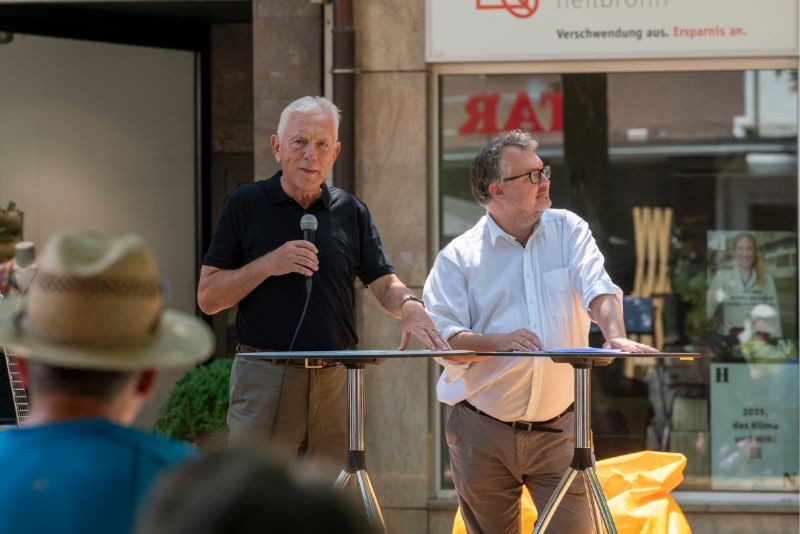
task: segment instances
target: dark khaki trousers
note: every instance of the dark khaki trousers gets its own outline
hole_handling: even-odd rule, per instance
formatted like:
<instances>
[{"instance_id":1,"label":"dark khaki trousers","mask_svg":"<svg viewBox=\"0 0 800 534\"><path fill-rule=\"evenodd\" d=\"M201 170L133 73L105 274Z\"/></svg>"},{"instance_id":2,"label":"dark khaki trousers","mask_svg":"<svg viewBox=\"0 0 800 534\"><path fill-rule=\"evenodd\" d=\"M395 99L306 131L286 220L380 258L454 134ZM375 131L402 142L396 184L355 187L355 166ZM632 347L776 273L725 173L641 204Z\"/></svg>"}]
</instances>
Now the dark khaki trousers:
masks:
<instances>
[{"instance_id":1,"label":"dark khaki trousers","mask_svg":"<svg viewBox=\"0 0 800 534\"><path fill-rule=\"evenodd\" d=\"M546 426L563 429L562 433L517 430L459 404L449 409L449 416L446 426L446 437L450 452L452 473L467 532L471 534L520 534L520 501L523 483L527 487L540 514L572 459L574 443L574 411ZM559 534L583 534L592 532L591 518L582 478L579 474L562 500L547 530Z\"/></svg>"},{"instance_id":2,"label":"dark khaki trousers","mask_svg":"<svg viewBox=\"0 0 800 534\"><path fill-rule=\"evenodd\" d=\"M231 371L230 398L227 419L231 442L240 442L247 439L264 438L271 440L277 446L288 450L290 455L304 454L329 461L339 468L345 460L348 442L347 381L346 368L341 365L319 369L308 369L282 364L274 364L270 361L236 357Z\"/></svg>"}]
</instances>

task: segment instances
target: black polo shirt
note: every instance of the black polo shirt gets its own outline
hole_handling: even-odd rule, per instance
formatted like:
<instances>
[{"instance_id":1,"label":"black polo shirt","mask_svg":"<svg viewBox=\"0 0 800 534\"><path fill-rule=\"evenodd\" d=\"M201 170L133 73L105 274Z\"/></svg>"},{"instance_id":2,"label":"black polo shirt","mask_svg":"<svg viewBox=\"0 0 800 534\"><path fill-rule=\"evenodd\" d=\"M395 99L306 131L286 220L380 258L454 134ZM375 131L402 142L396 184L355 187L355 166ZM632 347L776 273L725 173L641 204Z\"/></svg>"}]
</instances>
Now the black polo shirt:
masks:
<instances>
[{"instance_id":1,"label":"black polo shirt","mask_svg":"<svg viewBox=\"0 0 800 534\"><path fill-rule=\"evenodd\" d=\"M305 213L312 213L319 221L314 242L318 249L319 269L313 276L313 289L307 311L293 350L342 350L354 347L358 343L355 320L355 275L366 285L381 277L394 271L366 205L354 196L338 188L323 184L321 197L305 210L285 193L280 185L280 171L269 179L240 186L230 194L225 203L203 264L225 270L237 269L290 241L302 239L300 220ZM238 303L236 334L239 342L258 348L287 351L299 320L306 295L305 276L296 273L268 278Z\"/></svg>"}]
</instances>

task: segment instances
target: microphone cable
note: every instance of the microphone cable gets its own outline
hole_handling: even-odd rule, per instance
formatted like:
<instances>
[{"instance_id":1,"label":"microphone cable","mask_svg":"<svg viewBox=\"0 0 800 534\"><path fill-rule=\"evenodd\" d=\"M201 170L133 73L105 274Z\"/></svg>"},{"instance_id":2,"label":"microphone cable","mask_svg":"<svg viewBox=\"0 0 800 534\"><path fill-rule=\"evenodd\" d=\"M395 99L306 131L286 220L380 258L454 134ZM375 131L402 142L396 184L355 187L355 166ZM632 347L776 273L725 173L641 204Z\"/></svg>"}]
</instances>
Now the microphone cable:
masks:
<instances>
[{"instance_id":1,"label":"microphone cable","mask_svg":"<svg viewBox=\"0 0 800 534\"><path fill-rule=\"evenodd\" d=\"M315 216L311 214L304 214L300 221L300 226L304 240L308 241L312 243L315 241L314 236L318 226L318 222ZM305 282L306 288L306 296L305 301L301 315L289 347L289 351L292 351L298 334L301 327L309 304L312 287L312 282L313 272L312 275L307 277Z\"/></svg>"},{"instance_id":2,"label":"microphone cable","mask_svg":"<svg viewBox=\"0 0 800 534\"><path fill-rule=\"evenodd\" d=\"M306 294L305 301L298 324L294 333L288 350L291 352L292 350L301 326L302 326L305 315L309 304L311 292L312 285L311 281L311 277L306 278Z\"/></svg>"}]
</instances>

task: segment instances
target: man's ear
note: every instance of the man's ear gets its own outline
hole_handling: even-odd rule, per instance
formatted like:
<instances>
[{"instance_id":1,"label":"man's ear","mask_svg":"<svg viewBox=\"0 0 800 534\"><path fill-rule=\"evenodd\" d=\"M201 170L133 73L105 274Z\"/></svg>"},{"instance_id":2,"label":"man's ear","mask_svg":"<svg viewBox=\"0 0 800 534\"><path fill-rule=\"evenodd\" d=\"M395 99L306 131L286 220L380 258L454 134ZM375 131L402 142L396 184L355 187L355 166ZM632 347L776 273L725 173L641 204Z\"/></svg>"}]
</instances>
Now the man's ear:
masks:
<instances>
[{"instance_id":1,"label":"man's ear","mask_svg":"<svg viewBox=\"0 0 800 534\"><path fill-rule=\"evenodd\" d=\"M277 162L280 163L280 138L276 135L271 135L271 143L273 154Z\"/></svg>"},{"instance_id":2,"label":"man's ear","mask_svg":"<svg viewBox=\"0 0 800 534\"><path fill-rule=\"evenodd\" d=\"M504 196L504 191L503 193L501 182L497 181L499 182L494 182L489 184L487 189L489 194L492 199L500 198Z\"/></svg>"}]
</instances>

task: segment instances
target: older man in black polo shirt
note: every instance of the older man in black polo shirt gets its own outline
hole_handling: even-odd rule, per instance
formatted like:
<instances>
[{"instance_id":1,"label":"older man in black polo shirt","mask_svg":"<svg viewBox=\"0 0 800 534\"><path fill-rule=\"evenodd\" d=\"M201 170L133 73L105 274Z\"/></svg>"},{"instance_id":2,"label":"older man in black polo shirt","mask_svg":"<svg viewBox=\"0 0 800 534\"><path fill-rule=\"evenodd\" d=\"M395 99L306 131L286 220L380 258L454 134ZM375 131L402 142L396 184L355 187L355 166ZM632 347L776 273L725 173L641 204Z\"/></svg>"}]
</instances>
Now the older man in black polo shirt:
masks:
<instances>
[{"instance_id":1,"label":"older man in black polo shirt","mask_svg":"<svg viewBox=\"0 0 800 534\"><path fill-rule=\"evenodd\" d=\"M402 320L401 350L413 334L430 350L445 350L449 348L427 315L419 299L397 278L365 204L349 193L324 183L341 147L337 139L339 112L335 105L322 97L304 97L290 104L281 114L277 132L271 139L273 152L282 169L269 179L238 187L227 199L201 270L197 301L204 312L210 315L238 304L236 330L241 352L254 351L289 350L298 324L297 337L291 350L345 350L357 345L354 311L355 299L354 280L357 275L387 312ZM342 459L347 447L346 374L344 367L328 364L319 369L306 369L302 360L253 360L237 358L232 373L228 423L232 439L251 433L266 435L296 451ZM315 243L303 240L299 221L304 214L313 214L318 222ZM312 276L313 286L305 317L300 324L306 296L306 278Z\"/></svg>"}]
</instances>

